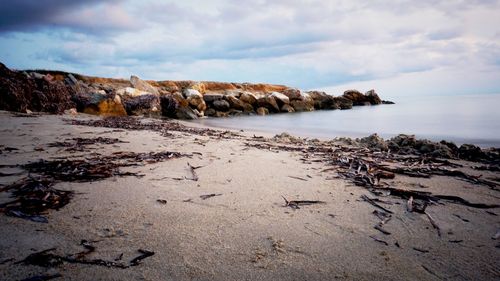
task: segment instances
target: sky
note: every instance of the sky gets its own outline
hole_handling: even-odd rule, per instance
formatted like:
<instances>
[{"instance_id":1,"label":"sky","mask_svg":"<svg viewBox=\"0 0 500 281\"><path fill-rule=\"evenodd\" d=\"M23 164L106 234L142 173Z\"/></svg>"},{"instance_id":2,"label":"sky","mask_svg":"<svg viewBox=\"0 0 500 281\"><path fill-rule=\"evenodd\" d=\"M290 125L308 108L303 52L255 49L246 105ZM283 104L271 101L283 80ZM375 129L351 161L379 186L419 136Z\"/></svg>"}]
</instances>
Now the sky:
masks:
<instances>
[{"instance_id":1,"label":"sky","mask_svg":"<svg viewBox=\"0 0 500 281\"><path fill-rule=\"evenodd\" d=\"M206 80L236 82L258 82L282 84L306 90L322 89L332 94L340 94L344 90L353 88L365 91L373 88L382 96L478 94L500 93L500 0L420 0L375 0L369 1L347 0L249 0L243 1L215 0L195 1L191 0L175 1L146 0L140 1L117 0L18 0L14 1L0 1L0 62L14 69L55 69L97 76L124 78L134 75L153 80Z\"/></svg>"}]
</instances>

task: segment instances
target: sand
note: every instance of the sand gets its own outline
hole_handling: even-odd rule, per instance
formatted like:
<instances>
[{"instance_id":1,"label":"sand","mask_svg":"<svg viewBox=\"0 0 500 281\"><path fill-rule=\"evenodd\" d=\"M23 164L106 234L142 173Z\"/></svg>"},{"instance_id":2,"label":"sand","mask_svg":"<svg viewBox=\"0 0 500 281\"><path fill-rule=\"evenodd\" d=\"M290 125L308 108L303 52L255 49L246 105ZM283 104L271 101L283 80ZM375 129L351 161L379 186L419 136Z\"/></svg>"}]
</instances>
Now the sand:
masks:
<instances>
[{"instance_id":1,"label":"sand","mask_svg":"<svg viewBox=\"0 0 500 281\"><path fill-rule=\"evenodd\" d=\"M407 211L405 202L398 198L386 197L395 204L385 206L394 212L392 220L383 227L392 234L386 236L372 227L379 221L372 213L376 208L359 198L362 194L370 195L367 190L340 179L332 179L333 172L323 173L324 164L317 162L305 163L298 152L270 151L246 146L247 138L224 139L179 132L168 138L151 131L134 131L70 125L64 119L91 119L96 117L83 115L73 116L43 115L35 118L13 117L11 113L0 112L0 144L20 149L0 154L1 164L21 164L36 160L79 155L88 156L90 152L70 153L56 147L46 147L48 143L75 137L107 137L118 138L128 143L92 146L91 152L110 154L117 151L147 152L168 150L192 154L186 157L122 170L142 173L144 177L116 177L88 183L61 182L55 188L77 192L72 201L62 209L48 212L49 224L37 223L0 214L0 280L18 280L42 274L61 274L60 280L377 280L498 280L500 276L499 241L492 238L500 228L500 209L484 210L448 203L428 207L428 211L440 226L442 233L440 238L425 215ZM84 239L92 242L97 250L88 257L113 260L123 254L123 262L136 257L138 248L154 251L154 256L144 259L140 265L124 269L67 263L50 268L15 263L32 253L55 247L55 253L65 255L83 251L79 242ZM392 183L414 188L413 182L428 186L425 191L462 196L471 201L493 204L500 203L499 191L446 177L419 179L398 176ZM321 200L326 203L302 207L296 210L285 206L282 195L291 200ZM26 175L0 177L0 183L6 185ZM194 182L187 162L194 166L204 166L196 170L199 180ZM8 201L8 193L0 194L0 203ZM207 194L222 194L204 200L199 197ZM370 236L387 241L388 245L377 242ZM243 136L252 136L254 132L243 132ZM167 200L166 204L159 203L158 199Z\"/></svg>"}]
</instances>

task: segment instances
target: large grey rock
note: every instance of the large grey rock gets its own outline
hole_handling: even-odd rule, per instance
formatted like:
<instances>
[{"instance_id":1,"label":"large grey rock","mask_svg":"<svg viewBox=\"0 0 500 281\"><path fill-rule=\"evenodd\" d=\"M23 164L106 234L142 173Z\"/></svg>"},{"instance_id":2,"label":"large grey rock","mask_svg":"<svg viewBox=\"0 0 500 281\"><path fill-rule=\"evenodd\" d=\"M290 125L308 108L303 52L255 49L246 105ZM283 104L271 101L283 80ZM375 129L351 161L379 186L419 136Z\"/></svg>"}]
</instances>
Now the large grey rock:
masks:
<instances>
[{"instance_id":1,"label":"large grey rock","mask_svg":"<svg viewBox=\"0 0 500 281\"><path fill-rule=\"evenodd\" d=\"M155 95L155 94L135 88L129 87L125 87L127 88L123 88L116 90L116 94L117 94L123 97L125 96L132 97L137 97L145 95Z\"/></svg>"},{"instance_id":2,"label":"large grey rock","mask_svg":"<svg viewBox=\"0 0 500 281\"><path fill-rule=\"evenodd\" d=\"M257 101L257 103L258 107L262 107L266 108L271 112L279 112L280 110L280 108L277 103L274 97L273 97L269 95L265 95L267 96L260 97Z\"/></svg>"},{"instance_id":3,"label":"large grey rock","mask_svg":"<svg viewBox=\"0 0 500 281\"><path fill-rule=\"evenodd\" d=\"M338 97L334 97L334 101L336 105L337 106L341 109L343 110L347 109L351 109L353 107L353 103L352 100L346 98L342 96Z\"/></svg>"},{"instance_id":4,"label":"large grey rock","mask_svg":"<svg viewBox=\"0 0 500 281\"><path fill-rule=\"evenodd\" d=\"M206 110L207 106L204 100L202 95L196 90L190 89L186 89L183 94L189 104L192 108L197 110L201 113L202 113Z\"/></svg>"},{"instance_id":5,"label":"large grey rock","mask_svg":"<svg viewBox=\"0 0 500 281\"><path fill-rule=\"evenodd\" d=\"M290 99L285 95L281 93L275 92L273 92L269 95L275 99L278 105L278 106L282 107L283 105L288 104L290 103Z\"/></svg>"},{"instance_id":6,"label":"large grey rock","mask_svg":"<svg viewBox=\"0 0 500 281\"><path fill-rule=\"evenodd\" d=\"M224 95L223 95L219 93L205 93L203 97L204 101L207 103L213 103L214 101L221 100L224 98Z\"/></svg>"},{"instance_id":7,"label":"large grey rock","mask_svg":"<svg viewBox=\"0 0 500 281\"><path fill-rule=\"evenodd\" d=\"M291 100L291 104L295 110L295 111L299 112L304 111L314 111L314 101L309 95L305 93L301 93L301 99L295 99Z\"/></svg>"},{"instance_id":8,"label":"large grey rock","mask_svg":"<svg viewBox=\"0 0 500 281\"><path fill-rule=\"evenodd\" d=\"M245 112L251 112L253 111L253 107L249 104L242 101L234 96L230 95L229 96L225 96L225 98L228 102L229 103L231 108L238 110L244 111Z\"/></svg>"},{"instance_id":9,"label":"large grey rock","mask_svg":"<svg viewBox=\"0 0 500 281\"><path fill-rule=\"evenodd\" d=\"M180 93L175 94L161 96L160 101L161 105L162 115L173 118L184 119L197 119L198 117L194 110L190 108L188 102L184 99Z\"/></svg>"},{"instance_id":10,"label":"large grey rock","mask_svg":"<svg viewBox=\"0 0 500 281\"><path fill-rule=\"evenodd\" d=\"M222 111L224 112L229 110L230 109L230 105L228 101L224 100L217 100L213 102L213 108L217 110L218 111Z\"/></svg>"},{"instance_id":11,"label":"large grey rock","mask_svg":"<svg viewBox=\"0 0 500 281\"><path fill-rule=\"evenodd\" d=\"M186 99L192 97L196 97L203 98L202 94L197 90L193 89L191 89L187 88L182 91L183 95Z\"/></svg>"},{"instance_id":12,"label":"large grey rock","mask_svg":"<svg viewBox=\"0 0 500 281\"><path fill-rule=\"evenodd\" d=\"M256 106L257 104L257 98L253 93L247 92L242 92L240 96L240 100L244 102L253 106Z\"/></svg>"},{"instance_id":13,"label":"large grey rock","mask_svg":"<svg viewBox=\"0 0 500 281\"><path fill-rule=\"evenodd\" d=\"M139 77L133 75L130 77L130 81L134 88L143 91L148 92L155 95L159 95L158 89L147 82L140 79Z\"/></svg>"},{"instance_id":14,"label":"large grey rock","mask_svg":"<svg viewBox=\"0 0 500 281\"><path fill-rule=\"evenodd\" d=\"M373 90L368 91L365 95L356 90L348 90L344 92L343 97L344 97L352 101L354 106L365 105L375 105L383 103L377 93Z\"/></svg>"},{"instance_id":15,"label":"large grey rock","mask_svg":"<svg viewBox=\"0 0 500 281\"><path fill-rule=\"evenodd\" d=\"M325 93L326 92L314 91L310 91L306 93L313 99L315 109L340 109L340 107L335 101L334 97Z\"/></svg>"},{"instance_id":16,"label":"large grey rock","mask_svg":"<svg viewBox=\"0 0 500 281\"><path fill-rule=\"evenodd\" d=\"M376 92L373 89L368 91L365 94L365 96L367 100L371 105L375 105L382 104L382 101Z\"/></svg>"},{"instance_id":17,"label":"large grey rock","mask_svg":"<svg viewBox=\"0 0 500 281\"><path fill-rule=\"evenodd\" d=\"M126 111L128 115L159 115L161 112L160 100L159 96L154 95L150 94L148 95L143 95L136 97L126 97L122 99L122 102Z\"/></svg>"},{"instance_id":18,"label":"large grey rock","mask_svg":"<svg viewBox=\"0 0 500 281\"><path fill-rule=\"evenodd\" d=\"M286 96L291 100L301 100L302 98L302 94L300 90L293 88L289 88L285 90L282 93Z\"/></svg>"}]
</instances>

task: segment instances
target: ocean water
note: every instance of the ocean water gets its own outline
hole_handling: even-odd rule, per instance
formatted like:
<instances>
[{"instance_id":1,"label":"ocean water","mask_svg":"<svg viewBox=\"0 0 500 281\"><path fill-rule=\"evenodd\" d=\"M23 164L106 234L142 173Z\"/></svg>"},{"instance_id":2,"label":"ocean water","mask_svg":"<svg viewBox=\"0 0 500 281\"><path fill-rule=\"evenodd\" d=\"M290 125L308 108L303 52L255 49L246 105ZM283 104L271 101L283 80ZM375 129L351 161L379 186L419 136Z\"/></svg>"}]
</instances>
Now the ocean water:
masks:
<instances>
[{"instance_id":1,"label":"ocean water","mask_svg":"<svg viewBox=\"0 0 500 281\"><path fill-rule=\"evenodd\" d=\"M453 141L458 144L470 143L485 147L500 147L500 94L488 95L405 97L393 99L396 104L392 105L363 106L355 107L350 110L329 110L309 112L279 114L264 116L245 116L225 118L209 118L193 121L209 126L223 128L248 130L278 134L284 132L299 136L312 138L329 139L336 137L361 137L376 133L386 139L401 133L415 135L419 138L425 138L436 141L443 139Z\"/></svg>"}]
</instances>

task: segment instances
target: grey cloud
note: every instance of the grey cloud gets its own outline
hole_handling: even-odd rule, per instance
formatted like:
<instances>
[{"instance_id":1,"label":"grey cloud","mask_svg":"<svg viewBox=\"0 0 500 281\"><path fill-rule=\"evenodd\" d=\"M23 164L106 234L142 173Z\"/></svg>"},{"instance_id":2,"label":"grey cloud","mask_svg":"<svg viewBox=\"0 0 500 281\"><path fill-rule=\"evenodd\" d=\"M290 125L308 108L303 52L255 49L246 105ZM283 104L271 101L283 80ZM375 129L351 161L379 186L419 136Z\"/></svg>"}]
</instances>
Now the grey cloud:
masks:
<instances>
[{"instance_id":1,"label":"grey cloud","mask_svg":"<svg viewBox=\"0 0 500 281\"><path fill-rule=\"evenodd\" d=\"M0 32L20 31L27 32L35 32L48 27L62 27L72 29L76 29L81 31L89 28L99 32L99 28L92 28L96 22L104 22L104 28L114 28L118 27L111 24L104 18L98 18L88 19L88 22L78 21L76 17L64 19L64 16L84 8L89 8L97 5L108 4L114 4L122 2L122 0L108 0L104 1L96 0L46 0L42 1L38 0L18 0L14 1L0 1L0 9L2 12L2 17L0 17Z\"/></svg>"}]
</instances>

